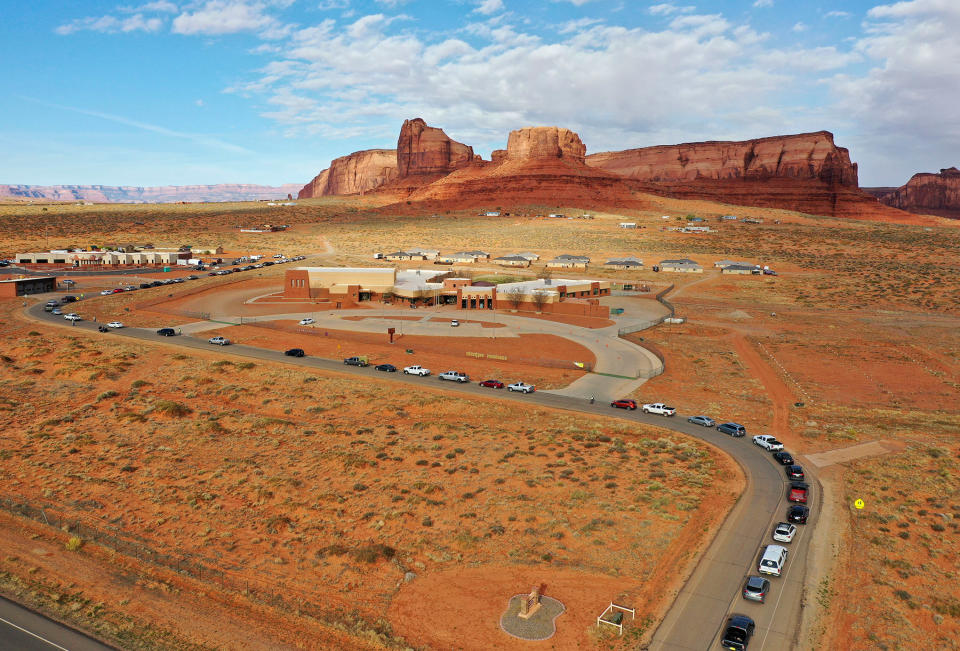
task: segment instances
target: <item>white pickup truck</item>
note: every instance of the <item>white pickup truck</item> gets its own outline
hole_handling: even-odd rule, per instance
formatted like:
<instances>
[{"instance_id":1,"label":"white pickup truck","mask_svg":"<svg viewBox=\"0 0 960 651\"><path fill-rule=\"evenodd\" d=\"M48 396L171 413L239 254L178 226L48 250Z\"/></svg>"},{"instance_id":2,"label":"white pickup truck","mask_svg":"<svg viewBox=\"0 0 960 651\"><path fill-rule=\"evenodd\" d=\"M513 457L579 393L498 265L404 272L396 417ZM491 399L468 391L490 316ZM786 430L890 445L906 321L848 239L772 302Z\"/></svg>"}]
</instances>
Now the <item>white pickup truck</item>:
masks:
<instances>
[{"instance_id":1,"label":"white pickup truck","mask_svg":"<svg viewBox=\"0 0 960 651\"><path fill-rule=\"evenodd\" d=\"M662 415L670 417L675 415L676 411L674 407L668 406L663 403L651 403L642 405L642 411L645 413Z\"/></svg>"},{"instance_id":2,"label":"white pickup truck","mask_svg":"<svg viewBox=\"0 0 960 651\"><path fill-rule=\"evenodd\" d=\"M512 392L521 392L526 394L531 393L535 391L535 386L520 381L515 383L507 385L507 389Z\"/></svg>"},{"instance_id":3,"label":"white pickup truck","mask_svg":"<svg viewBox=\"0 0 960 651\"><path fill-rule=\"evenodd\" d=\"M469 377L465 373L454 371L447 371L438 375L438 379L445 380L455 381L459 383L465 383L469 382Z\"/></svg>"},{"instance_id":4,"label":"white pickup truck","mask_svg":"<svg viewBox=\"0 0 960 651\"><path fill-rule=\"evenodd\" d=\"M403 374L409 374L421 376L430 376L430 370L419 365L414 365L403 368Z\"/></svg>"}]
</instances>

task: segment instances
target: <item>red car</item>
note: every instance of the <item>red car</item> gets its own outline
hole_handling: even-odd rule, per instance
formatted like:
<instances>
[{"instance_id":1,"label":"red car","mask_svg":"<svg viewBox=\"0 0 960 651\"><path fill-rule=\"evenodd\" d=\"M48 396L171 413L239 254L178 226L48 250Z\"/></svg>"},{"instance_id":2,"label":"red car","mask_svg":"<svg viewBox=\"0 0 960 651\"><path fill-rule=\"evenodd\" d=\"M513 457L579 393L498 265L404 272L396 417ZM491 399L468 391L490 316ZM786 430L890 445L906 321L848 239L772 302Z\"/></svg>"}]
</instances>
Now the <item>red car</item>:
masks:
<instances>
[{"instance_id":1,"label":"red car","mask_svg":"<svg viewBox=\"0 0 960 651\"><path fill-rule=\"evenodd\" d=\"M121 293L125 290L118 288L112 291L113 294Z\"/></svg>"},{"instance_id":2,"label":"red car","mask_svg":"<svg viewBox=\"0 0 960 651\"><path fill-rule=\"evenodd\" d=\"M480 386L490 388L501 389L505 387L504 383L494 379L489 379L479 383Z\"/></svg>"},{"instance_id":3,"label":"red car","mask_svg":"<svg viewBox=\"0 0 960 651\"><path fill-rule=\"evenodd\" d=\"M635 400L629 399L622 399L611 402L611 407L622 408L624 409L635 410L637 409L637 404Z\"/></svg>"},{"instance_id":4,"label":"red car","mask_svg":"<svg viewBox=\"0 0 960 651\"><path fill-rule=\"evenodd\" d=\"M788 501L792 502L807 503L808 499L809 488L808 484L799 482L792 482L788 492Z\"/></svg>"}]
</instances>

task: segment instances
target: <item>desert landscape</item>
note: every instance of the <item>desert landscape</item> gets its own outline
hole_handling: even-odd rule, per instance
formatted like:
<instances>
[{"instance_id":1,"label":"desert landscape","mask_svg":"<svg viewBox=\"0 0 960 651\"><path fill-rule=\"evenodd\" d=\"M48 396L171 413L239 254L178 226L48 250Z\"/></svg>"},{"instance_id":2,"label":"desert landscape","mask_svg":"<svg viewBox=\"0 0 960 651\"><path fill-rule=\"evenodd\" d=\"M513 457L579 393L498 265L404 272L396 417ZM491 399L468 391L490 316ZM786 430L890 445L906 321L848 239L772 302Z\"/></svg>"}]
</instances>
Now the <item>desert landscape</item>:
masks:
<instances>
[{"instance_id":1,"label":"desert landscape","mask_svg":"<svg viewBox=\"0 0 960 651\"><path fill-rule=\"evenodd\" d=\"M722 451L660 428L477 397L446 394L434 383L396 393L387 377L364 379L237 357L230 348L194 351L36 322L18 300L5 302L3 481L12 502L42 509L55 526L6 511L4 530L15 550L4 557L4 589L127 648L232 646L228 632L216 624L225 613L258 621L251 646L450 648L468 629L477 647L522 648L497 626L506 599L539 581L567 607L551 643L554 648L623 647L646 644L680 584L666 557L697 558L745 485L736 462ZM652 197L650 210L623 212L566 206L559 211L591 210L592 220L557 220L536 216L553 208L532 206L496 219L461 210L435 216L398 213L357 200L313 199L279 209L290 230L245 240L232 225L254 206L101 207L45 206L63 226L57 241L136 240L145 209L155 225L153 240L213 243L232 251L306 253L311 265L369 265L370 253L398 242L429 242L442 249L497 248L504 235L549 256L574 249L600 259L630 252L650 261L689 256L709 268L713 259L748 257L779 270L778 277L591 269L587 274L647 286L648 292L621 301L647 301L662 289L685 323L663 324L626 336L663 354L666 370L628 395L643 403L666 398L683 414L706 413L778 436L824 486L825 505L810 551L820 559L808 588L817 601L815 622L805 634L815 644L898 644L911 635L935 635L949 647L956 627L954 596L940 592L930 570L950 573L956 559L952 504L956 476L945 464L956 457L958 355L955 306L957 249L954 224L929 218L905 225ZM476 379L521 376L547 392L578 380L583 371L539 365L528 350L557 359L588 359L592 353L565 339L435 337L408 333L393 347L382 334L334 330L305 332L292 321L261 321L273 311L313 313L314 306L245 300L281 288L282 270L268 267L251 277L214 278L102 297L97 290L117 285L108 274L77 278L85 320L122 319L127 327L198 327L200 310L247 315L248 323L209 323L196 337L220 335L259 349L303 348L310 357L369 356L371 363L416 361L435 369L458 368ZM494 318L438 307L423 316L371 305L374 319L485 322L479 332L504 328ZM862 602L851 626L841 595L880 579L879 568L925 580L891 580L890 596ZM609 601L629 604L639 617L622 638L597 628L594 621ZM716 232L691 236L664 227L663 212L703 215ZM831 464L830 451L880 441L882 455ZM32 208L4 208L4 231L13 233ZM13 247L29 251L50 235L22 232ZM717 223L729 211L764 223ZM176 607L197 611L189 627L175 618ZM922 606L929 615L880 624ZM480 277L495 272L481 265L456 271ZM874 507L859 514L849 503L860 496ZM77 555L86 568L83 581L71 576ZM877 554L865 565L857 552L865 544ZM472 351L516 360L503 362L467 356ZM936 261L913 273L920 253ZM867 522L887 523L882 537ZM930 472L896 471L926 464ZM618 228L627 217L642 228Z\"/></svg>"},{"instance_id":2,"label":"desert landscape","mask_svg":"<svg viewBox=\"0 0 960 651\"><path fill-rule=\"evenodd\" d=\"M826 8L753 0L709 4L478 1L452 3L165 0L147 3L16 7L0 25L10 92L0 109L0 318L0 648L34 651L274 649L446 651L960 649L960 175L956 159L960 13L938 0L855 3Z\"/></svg>"}]
</instances>

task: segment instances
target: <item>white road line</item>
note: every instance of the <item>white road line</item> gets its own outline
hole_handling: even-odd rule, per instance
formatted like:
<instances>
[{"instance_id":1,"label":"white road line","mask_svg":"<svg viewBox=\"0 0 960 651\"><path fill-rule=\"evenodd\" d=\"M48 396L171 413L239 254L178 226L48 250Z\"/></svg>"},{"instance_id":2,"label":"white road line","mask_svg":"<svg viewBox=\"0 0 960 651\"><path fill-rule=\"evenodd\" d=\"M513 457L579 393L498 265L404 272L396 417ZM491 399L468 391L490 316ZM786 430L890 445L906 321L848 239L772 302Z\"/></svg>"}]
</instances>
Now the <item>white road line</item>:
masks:
<instances>
[{"instance_id":1,"label":"white road line","mask_svg":"<svg viewBox=\"0 0 960 651\"><path fill-rule=\"evenodd\" d=\"M781 588L778 592L778 598L774 604L773 611L774 619L776 614L780 601L785 591L782 587L786 587L781 585ZM760 643L760 650L764 648L766 641L772 627L773 620L771 620L771 625L766 627L764 635ZM794 542L799 543L806 531L806 524L801 527L797 526L800 530L799 535L794 538ZM791 562L781 578L783 579L782 583L785 584L789 573L792 568L793 562ZM793 543L792 541L790 551L793 551Z\"/></svg>"},{"instance_id":2,"label":"white road line","mask_svg":"<svg viewBox=\"0 0 960 651\"><path fill-rule=\"evenodd\" d=\"M69 651L69 650L50 641L1 617L0 616L0 621L37 639L48 644L53 647L62 651Z\"/></svg>"}]
</instances>

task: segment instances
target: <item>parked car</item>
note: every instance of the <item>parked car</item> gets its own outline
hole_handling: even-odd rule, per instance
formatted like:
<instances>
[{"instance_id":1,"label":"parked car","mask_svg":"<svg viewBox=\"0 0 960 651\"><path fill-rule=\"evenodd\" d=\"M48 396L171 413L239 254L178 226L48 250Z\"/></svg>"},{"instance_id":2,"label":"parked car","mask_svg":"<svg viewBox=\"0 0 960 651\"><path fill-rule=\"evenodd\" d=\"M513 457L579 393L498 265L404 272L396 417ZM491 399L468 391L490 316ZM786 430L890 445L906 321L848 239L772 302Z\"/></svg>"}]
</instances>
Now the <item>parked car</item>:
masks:
<instances>
[{"instance_id":1,"label":"parked car","mask_svg":"<svg viewBox=\"0 0 960 651\"><path fill-rule=\"evenodd\" d=\"M151 283L140 283L139 286L140 289L146 289L152 287Z\"/></svg>"},{"instance_id":2,"label":"parked car","mask_svg":"<svg viewBox=\"0 0 960 651\"><path fill-rule=\"evenodd\" d=\"M80 315L76 313L67 313L69 314L63 315L64 320L65 319L71 321L81 321L82 319Z\"/></svg>"},{"instance_id":3,"label":"parked car","mask_svg":"<svg viewBox=\"0 0 960 651\"><path fill-rule=\"evenodd\" d=\"M808 519L809 511L808 507L798 504L794 504L787 509L787 519L789 523L806 524Z\"/></svg>"},{"instance_id":4,"label":"parked car","mask_svg":"<svg viewBox=\"0 0 960 651\"><path fill-rule=\"evenodd\" d=\"M55 306L47 304L47 305L44 306L44 311L48 312L52 312L55 308Z\"/></svg>"},{"instance_id":5,"label":"parked car","mask_svg":"<svg viewBox=\"0 0 960 651\"><path fill-rule=\"evenodd\" d=\"M753 437L753 443L765 449L773 451L778 451L783 449L783 444L777 440L773 435L758 435Z\"/></svg>"},{"instance_id":6,"label":"parked car","mask_svg":"<svg viewBox=\"0 0 960 651\"><path fill-rule=\"evenodd\" d=\"M764 269L763 271L763 275L777 276L778 274L777 272L771 269Z\"/></svg>"},{"instance_id":7,"label":"parked car","mask_svg":"<svg viewBox=\"0 0 960 651\"><path fill-rule=\"evenodd\" d=\"M116 288L111 291L111 294L123 293L125 290L121 288Z\"/></svg>"},{"instance_id":8,"label":"parked car","mask_svg":"<svg viewBox=\"0 0 960 651\"><path fill-rule=\"evenodd\" d=\"M788 555L788 549L780 545L767 545L761 557L758 567L758 572L764 574L770 574L776 576L780 576L784 568Z\"/></svg>"},{"instance_id":9,"label":"parked car","mask_svg":"<svg viewBox=\"0 0 960 651\"><path fill-rule=\"evenodd\" d=\"M404 374L409 374L421 376L426 376L430 375L430 370L419 365L413 365L404 368L403 371Z\"/></svg>"},{"instance_id":10,"label":"parked car","mask_svg":"<svg viewBox=\"0 0 960 651\"><path fill-rule=\"evenodd\" d=\"M66 303L75 302L79 299L75 296L71 295L65 295L60 299L62 303Z\"/></svg>"},{"instance_id":11,"label":"parked car","mask_svg":"<svg viewBox=\"0 0 960 651\"><path fill-rule=\"evenodd\" d=\"M746 599L763 603L770 590L770 581L765 578L757 576L749 576L744 585L742 591L742 596Z\"/></svg>"},{"instance_id":12,"label":"parked car","mask_svg":"<svg viewBox=\"0 0 960 651\"><path fill-rule=\"evenodd\" d=\"M109 295L113 293L113 290L111 289L100 290L100 295L105 296L105 295Z\"/></svg>"},{"instance_id":13,"label":"parked car","mask_svg":"<svg viewBox=\"0 0 960 651\"><path fill-rule=\"evenodd\" d=\"M785 472L788 479L801 481L805 479L804 471L802 467L798 465L790 465L785 467Z\"/></svg>"},{"instance_id":14,"label":"parked car","mask_svg":"<svg viewBox=\"0 0 960 651\"><path fill-rule=\"evenodd\" d=\"M509 385L508 384L507 389L512 392L521 392L527 394L531 393L535 391L535 386L519 381L517 382Z\"/></svg>"},{"instance_id":15,"label":"parked car","mask_svg":"<svg viewBox=\"0 0 960 651\"><path fill-rule=\"evenodd\" d=\"M629 399L619 399L611 402L611 407L633 410L637 410L637 404L635 400Z\"/></svg>"},{"instance_id":16,"label":"parked car","mask_svg":"<svg viewBox=\"0 0 960 651\"><path fill-rule=\"evenodd\" d=\"M755 623L749 616L734 614L729 617L721 641L721 645L726 649L733 651L746 651L749 641L755 630Z\"/></svg>"},{"instance_id":17,"label":"parked car","mask_svg":"<svg viewBox=\"0 0 960 651\"><path fill-rule=\"evenodd\" d=\"M439 380L444 380L455 381L459 383L465 383L469 382L469 377L465 374L461 372L455 371L446 371L438 375Z\"/></svg>"},{"instance_id":18,"label":"parked car","mask_svg":"<svg viewBox=\"0 0 960 651\"><path fill-rule=\"evenodd\" d=\"M696 416L692 416L687 419L688 422L702 426L711 428L715 426L716 424L714 420L708 417L701 415Z\"/></svg>"},{"instance_id":19,"label":"parked car","mask_svg":"<svg viewBox=\"0 0 960 651\"><path fill-rule=\"evenodd\" d=\"M208 343L215 345L219 345L222 346L226 345L230 345L230 340L224 337L220 336L216 336L208 339Z\"/></svg>"},{"instance_id":20,"label":"parked car","mask_svg":"<svg viewBox=\"0 0 960 651\"><path fill-rule=\"evenodd\" d=\"M650 414L656 414L671 417L675 415L676 411L674 407L668 406L663 403L650 403L642 405L642 412Z\"/></svg>"},{"instance_id":21,"label":"parked car","mask_svg":"<svg viewBox=\"0 0 960 651\"><path fill-rule=\"evenodd\" d=\"M773 457L776 461L782 465L790 465L794 464L794 460L791 454L785 450L781 450L774 453Z\"/></svg>"},{"instance_id":22,"label":"parked car","mask_svg":"<svg viewBox=\"0 0 960 651\"><path fill-rule=\"evenodd\" d=\"M56 315L62 315L62 312L60 308L56 307L55 307L51 309L51 314Z\"/></svg>"},{"instance_id":23,"label":"parked car","mask_svg":"<svg viewBox=\"0 0 960 651\"><path fill-rule=\"evenodd\" d=\"M304 357L305 353L303 349L297 348L292 348L284 351L284 356L299 357Z\"/></svg>"},{"instance_id":24,"label":"parked car","mask_svg":"<svg viewBox=\"0 0 960 651\"><path fill-rule=\"evenodd\" d=\"M450 323L450 326L453 327L457 327L461 324L459 324L459 320L455 319L452 319Z\"/></svg>"},{"instance_id":25,"label":"parked car","mask_svg":"<svg viewBox=\"0 0 960 651\"><path fill-rule=\"evenodd\" d=\"M307 325L314 324L315 322L313 318L306 317L308 318L304 318L299 321L299 325Z\"/></svg>"},{"instance_id":26,"label":"parked car","mask_svg":"<svg viewBox=\"0 0 960 651\"><path fill-rule=\"evenodd\" d=\"M797 531L796 525L785 522L779 522L776 526L773 532L773 539L779 542L791 543Z\"/></svg>"},{"instance_id":27,"label":"parked car","mask_svg":"<svg viewBox=\"0 0 960 651\"><path fill-rule=\"evenodd\" d=\"M788 492L788 501L806 504L808 500L809 490L809 485L802 482L791 482Z\"/></svg>"},{"instance_id":28,"label":"parked car","mask_svg":"<svg viewBox=\"0 0 960 651\"><path fill-rule=\"evenodd\" d=\"M156 331L156 335L157 334L161 336L175 336L177 333L173 328L165 327Z\"/></svg>"},{"instance_id":29,"label":"parked car","mask_svg":"<svg viewBox=\"0 0 960 651\"><path fill-rule=\"evenodd\" d=\"M112 321L108 323L107 322L107 327L112 328L118 329L124 327L124 323L117 321Z\"/></svg>"},{"instance_id":30,"label":"parked car","mask_svg":"<svg viewBox=\"0 0 960 651\"><path fill-rule=\"evenodd\" d=\"M744 437L746 434L746 428L739 424L731 422L723 423L717 426L717 431L727 434L733 437Z\"/></svg>"},{"instance_id":31,"label":"parked car","mask_svg":"<svg viewBox=\"0 0 960 651\"><path fill-rule=\"evenodd\" d=\"M389 372L396 372L397 368L393 365L388 363L376 365L375 368L376 371Z\"/></svg>"},{"instance_id":32,"label":"parked car","mask_svg":"<svg viewBox=\"0 0 960 651\"><path fill-rule=\"evenodd\" d=\"M501 389L505 387L504 383L498 380L494 379L489 379L483 381L479 383L479 386L488 388Z\"/></svg>"},{"instance_id":33,"label":"parked car","mask_svg":"<svg viewBox=\"0 0 960 651\"><path fill-rule=\"evenodd\" d=\"M343 360L344 364L347 365L361 367L365 367L369 365L366 357L353 356Z\"/></svg>"}]
</instances>

